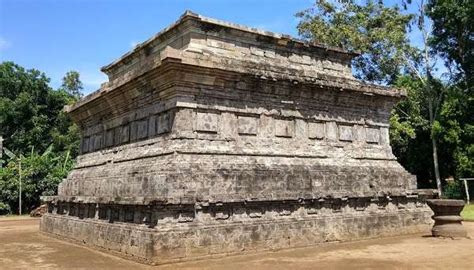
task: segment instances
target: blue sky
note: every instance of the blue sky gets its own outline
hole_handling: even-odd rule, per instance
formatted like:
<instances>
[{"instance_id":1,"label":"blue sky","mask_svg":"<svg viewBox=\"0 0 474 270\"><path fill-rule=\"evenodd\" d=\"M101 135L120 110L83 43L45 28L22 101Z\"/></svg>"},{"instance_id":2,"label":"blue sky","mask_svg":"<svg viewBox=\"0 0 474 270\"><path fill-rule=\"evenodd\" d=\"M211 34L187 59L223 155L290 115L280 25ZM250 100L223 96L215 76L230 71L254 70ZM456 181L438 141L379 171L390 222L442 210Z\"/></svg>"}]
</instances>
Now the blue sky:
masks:
<instances>
[{"instance_id":1,"label":"blue sky","mask_svg":"<svg viewBox=\"0 0 474 270\"><path fill-rule=\"evenodd\" d=\"M85 87L84 92L88 93L99 88L101 82L106 81L106 76L100 72L100 68L132 49L134 45L143 41L178 19L181 14L188 9L206 16L282 33L297 35L295 13L311 6L313 0L163 0L159 1L143 0L45 0L41 1L27 0L0 0L0 61L13 61L27 68L36 68L46 73L51 79L51 85L56 88L60 85L62 76L69 70L78 70Z\"/></svg>"},{"instance_id":2,"label":"blue sky","mask_svg":"<svg viewBox=\"0 0 474 270\"><path fill-rule=\"evenodd\" d=\"M0 61L13 61L27 68L36 68L46 73L51 79L51 85L55 88L60 86L63 75L70 70L80 71L86 94L99 88L101 83L106 81L106 76L100 72L100 67L108 64L130 50L138 43L144 41L178 19L185 10L190 10L206 16L281 33L297 36L296 26L298 22L294 14L311 6L315 0L149 0L0 0ZM392 3L397 0L388 0Z\"/></svg>"}]
</instances>

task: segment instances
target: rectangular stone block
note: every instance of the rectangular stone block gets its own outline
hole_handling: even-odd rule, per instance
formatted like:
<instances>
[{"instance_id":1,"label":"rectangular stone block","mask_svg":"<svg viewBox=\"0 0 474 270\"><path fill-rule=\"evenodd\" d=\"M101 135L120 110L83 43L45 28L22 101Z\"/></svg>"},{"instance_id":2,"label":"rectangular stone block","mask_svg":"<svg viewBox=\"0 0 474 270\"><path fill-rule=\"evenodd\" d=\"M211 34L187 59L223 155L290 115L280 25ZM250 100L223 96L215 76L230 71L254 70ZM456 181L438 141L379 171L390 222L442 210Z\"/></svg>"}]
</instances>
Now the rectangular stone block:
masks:
<instances>
[{"instance_id":1,"label":"rectangular stone block","mask_svg":"<svg viewBox=\"0 0 474 270\"><path fill-rule=\"evenodd\" d=\"M96 134L92 136L93 140L93 149L94 151L102 148L102 134Z\"/></svg>"},{"instance_id":2,"label":"rectangular stone block","mask_svg":"<svg viewBox=\"0 0 474 270\"><path fill-rule=\"evenodd\" d=\"M172 133L179 137L192 137L192 135L195 130L196 120L196 116L194 111L190 109L182 109L177 111L174 115L174 119L172 122L172 128L170 127L172 131Z\"/></svg>"},{"instance_id":3,"label":"rectangular stone block","mask_svg":"<svg viewBox=\"0 0 474 270\"><path fill-rule=\"evenodd\" d=\"M259 120L259 136L262 137L267 138L271 138L275 136L275 126L274 122L277 121L270 116L265 115L261 115L260 119Z\"/></svg>"},{"instance_id":4,"label":"rectangular stone block","mask_svg":"<svg viewBox=\"0 0 474 270\"><path fill-rule=\"evenodd\" d=\"M121 126L117 128L120 131L116 133L119 135L117 136L119 136L117 141L120 143L127 143L130 139L130 125L128 124Z\"/></svg>"},{"instance_id":5,"label":"rectangular stone block","mask_svg":"<svg viewBox=\"0 0 474 270\"><path fill-rule=\"evenodd\" d=\"M339 125L339 140L343 141L347 141L349 142L353 141L354 138L353 133L353 126L345 125Z\"/></svg>"},{"instance_id":6,"label":"rectangular stone block","mask_svg":"<svg viewBox=\"0 0 474 270\"><path fill-rule=\"evenodd\" d=\"M240 116L238 116L238 131L239 135L257 135L258 123L258 118L254 117Z\"/></svg>"},{"instance_id":7,"label":"rectangular stone block","mask_svg":"<svg viewBox=\"0 0 474 270\"><path fill-rule=\"evenodd\" d=\"M110 147L114 145L114 129L110 129L106 131L105 141L105 145L106 147Z\"/></svg>"},{"instance_id":8,"label":"rectangular stone block","mask_svg":"<svg viewBox=\"0 0 474 270\"><path fill-rule=\"evenodd\" d=\"M238 121L238 117L236 114L228 112L224 112L220 114L220 121L219 130L218 132L221 138L225 140L234 140L237 135L238 137L238 125L239 127Z\"/></svg>"},{"instance_id":9,"label":"rectangular stone block","mask_svg":"<svg viewBox=\"0 0 474 270\"><path fill-rule=\"evenodd\" d=\"M326 138L330 141L337 141L338 139L338 128L336 123L332 121L330 122L326 122L325 126L326 130Z\"/></svg>"},{"instance_id":10,"label":"rectangular stone block","mask_svg":"<svg viewBox=\"0 0 474 270\"><path fill-rule=\"evenodd\" d=\"M90 138L88 137L83 137L82 142L82 151L83 153L87 153L89 150L89 144Z\"/></svg>"},{"instance_id":11,"label":"rectangular stone block","mask_svg":"<svg viewBox=\"0 0 474 270\"><path fill-rule=\"evenodd\" d=\"M137 121L133 121L130 125L130 141L132 141L132 142L137 140L137 130L138 128Z\"/></svg>"},{"instance_id":12,"label":"rectangular stone block","mask_svg":"<svg viewBox=\"0 0 474 270\"><path fill-rule=\"evenodd\" d=\"M318 140L324 139L325 135L325 124L323 123L314 123L310 122L309 124L308 122L308 137L311 139L320 139Z\"/></svg>"},{"instance_id":13,"label":"rectangular stone block","mask_svg":"<svg viewBox=\"0 0 474 270\"><path fill-rule=\"evenodd\" d=\"M166 133L170 131L170 117L169 113L161 113L157 118L157 134L161 134Z\"/></svg>"},{"instance_id":14,"label":"rectangular stone block","mask_svg":"<svg viewBox=\"0 0 474 270\"><path fill-rule=\"evenodd\" d=\"M148 119L141 119L143 120L136 121L137 135L137 139L143 139L147 137L148 135Z\"/></svg>"},{"instance_id":15,"label":"rectangular stone block","mask_svg":"<svg viewBox=\"0 0 474 270\"><path fill-rule=\"evenodd\" d=\"M155 115L151 115L148 120L148 136L151 137L155 136L157 133L156 125L157 121L157 116Z\"/></svg>"},{"instance_id":16,"label":"rectangular stone block","mask_svg":"<svg viewBox=\"0 0 474 270\"><path fill-rule=\"evenodd\" d=\"M277 119L276 121L275 119L275 136L279 137L292 138L294 135L295 129L293 120L281 120Z\"/></svg>"},{"instance_id":17,"label":"rectangular stone block","mask_svg":"<svg viewBox=\"0 0 474 270\"><path fill-rule=\"evenodd\" d=\"M219 119L219 114L213 113L208 113L198 112L196 115L196 131L213 133L217 133L218 129Z\"/></svg>"},{"instance_id":18,"label":"rectangular stone block","mask_svg":"<svg viewBox=\"0 0 474 270\"><path fill-rule=\"evenodd\" d=\"M367 128L366 129L366 142L369 143L378 144L380 140L380 130L377 128L373 128L369 127Z\"/></svg>"},{"instance_id":19,"label":"rectangular stone block","mask_svg":"<svg viewBox=\"0 0 474 270\"><path fill-rule=\"evenodd\" d=\"M380 144L383 145L389 145L389 131L388 127L383 127L381 128L380 129Z\"/></svg>"},{"instance_id":20,"label":"rectangular stone block","mask_svg":"<svg viewBox=\"0 0 474 270\"><path fill-rule=\"evenodd\" d=\"M357 143L362 143L366 142L366 129L364 126L360 125L355 125L353 129L354 135L354 141L359 142Z\"/></svg>"},{"instance_id":21,"label":"rectangular stone block","mask_svg":"<svg viewBox=\"0 0 474 270\"><path fill-rule=\"evenodd\" d=\"M302 119L295 119L294 123L295 129L295 138L302 140L306 140L308 137L308 126L307 121L306 121Z\"/></svg>"}]
</instances>

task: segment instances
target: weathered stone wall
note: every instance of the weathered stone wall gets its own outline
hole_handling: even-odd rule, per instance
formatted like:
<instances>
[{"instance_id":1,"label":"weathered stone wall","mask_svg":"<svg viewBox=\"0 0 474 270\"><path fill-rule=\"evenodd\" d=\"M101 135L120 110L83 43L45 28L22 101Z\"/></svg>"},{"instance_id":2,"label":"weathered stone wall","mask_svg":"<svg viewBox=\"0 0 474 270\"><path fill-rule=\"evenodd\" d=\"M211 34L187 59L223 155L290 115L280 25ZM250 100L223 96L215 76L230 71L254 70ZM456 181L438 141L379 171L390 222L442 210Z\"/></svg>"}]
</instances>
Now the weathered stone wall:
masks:
<instances>
[{"instance_id":1,"label":"weathered stone wall","mask_svg":"<svg viewBox=\"0 0 474 270\"><path fill-rule=\"evenodd\" d=\"M278 198L288 196L374 196L382 194L399 195L412 192L416 189L414 177L410 175L396 162L389 145L388 130L389 110L397 99L392 97L371 96L354 91L337 91L308 84L297 86L290 81L270 81L245 75L223 77L221 74L209 75L210 70L202 68L181 67L179 71L171 71L156 78L160 81L161 77L181 85L168 88L167 92L175 98L154 103L151 97L158 96L163 92L151 85L151 90L142 93L135 98L137 104L144 104L126 111L104 110L101 122L85 126L81 149L84 155L79 158L77 167L60 188L59 196L92 196L121 197L142 196L165 200L179 201L182 196L196 196L201 200L227 200L233 198L244 200L250 196ZM188 73L212 82L220 80L220 84L187 80ZM90 117L92 124L102 112L95 112ZM128 99L122 100L118 99L113 104L129 103ZM215 190L210 190L209 183L213 183ZM267 190L260 190L258 185L265 186Z\"/></svg>"},{"instance_id":2,"label":"weathered stone wall","mask_svg":"<svg viewBox=\"0 0 474 270\"><path fill-rule=\"evenodd\" d=\"M44 232L64 238L86 243L105 250L146 263L158 264L211 256L308 246L326 242L355 240L365 238L415 233L430 228L425 224L432 212L416 197L395 197L389 200L383 198L335 200L329 199L271 202L221 203L201 204L196 207L180 205L173 208L163 205L149 205L137 206L114 204L105 205L64 203L60 204L59 211L44 215L41 228Z\"/></svg>"},{"instance_id":3,"label":"weathered stone wall","mask_svg":"<svg viewBox=\"0 0 474 270\"><path fill-rule=\"evenodd\" d=\"M429 211L424 202L426 196L417 192L415 178L403 169L392 154L388 134L390 110L404 94L400 90L361 83L350 75L350 61L354 55L337 49L308 44L283 36L221 22L187 13L177 22L117 61L103 68L110 80L99 90L67 109L82 131L81 152L75 168L59 187L58 196L44 198L49 204L49 214L42 219L41 231L121 253L147 262L160 263L222 253L235 253L244 250L261 250L310 245L322 242L414 232L429 222Z\"/></svg>"}]
</instances>

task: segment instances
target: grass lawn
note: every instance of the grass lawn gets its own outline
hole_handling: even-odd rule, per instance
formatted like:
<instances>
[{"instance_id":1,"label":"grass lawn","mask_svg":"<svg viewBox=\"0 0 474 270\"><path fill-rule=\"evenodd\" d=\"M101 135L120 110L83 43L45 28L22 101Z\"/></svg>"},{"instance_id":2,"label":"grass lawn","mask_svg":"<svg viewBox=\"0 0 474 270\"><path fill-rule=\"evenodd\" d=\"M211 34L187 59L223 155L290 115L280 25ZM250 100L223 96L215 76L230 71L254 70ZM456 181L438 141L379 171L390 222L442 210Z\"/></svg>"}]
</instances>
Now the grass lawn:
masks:
<instances>
[{"instance_id":1,"label":"grass lawn","mask_svg":"<svg viewBox=\"0 0 474 270\"><path fill-rule=\"evenodd\" d=\"M461 211L461 216L462 216L464 220L474 221L474 204L468 204L470 205L465 205L465 206L462 212Z\"/></svg>"}]
</instances>

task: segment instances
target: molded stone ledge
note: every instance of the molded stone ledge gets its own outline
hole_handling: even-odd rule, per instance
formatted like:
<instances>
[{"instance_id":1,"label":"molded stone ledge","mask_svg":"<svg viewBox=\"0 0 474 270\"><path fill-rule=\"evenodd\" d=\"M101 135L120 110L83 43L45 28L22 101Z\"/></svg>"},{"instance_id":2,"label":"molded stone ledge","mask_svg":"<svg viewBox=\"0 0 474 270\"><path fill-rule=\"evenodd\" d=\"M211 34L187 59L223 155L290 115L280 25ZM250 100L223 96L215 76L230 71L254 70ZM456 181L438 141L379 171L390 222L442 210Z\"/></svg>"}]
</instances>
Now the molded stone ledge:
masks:
<instances>
[{"instance_id":1,"label":"molded stone ledge","mask_svg":"<svg viewBox=\"0 0 474 270\"><path fill-rule=\"evenodd\" d=\"M236 139L244 135L254 135L261 138L266 128L270 128L275 130L271 137L295 138L295 129L299 130L298 139L308 140L313 139L339 142L342 146L357 140L352 131L357 127L363 131L367 129L377 133L377 141L373 140L367 143L377 146L381 144L382 140L388 140L382 137L383 126L359 126L357 121L332 121L324 120L306 119L301 117L287 116L270 117L268 127L264 127L263 113L246 112L250 117L242 117L236 111L226 110L230 114L225 114L224 111L216 111L208 109L193 110L185 117L174 120L175 111L156 113L150 111L139 119L134 119L122 115L122 121L112 120L115 124L99 124L87 129L83 135L81 145L81 154L100 150L105 152L109 149L121 149L121 146L141 141L157 142L156 137L166 137L160 135L171 132L178 133L182 131L171 127L171 122L189 122L194 124L191 131L216 134L210 138L201 136L195 133L189 133L188 138L215 139L223 139L223 132L230 138ZM231 131L226 120L238 120L238 129ZM365 141L359 141L358 144L364 145ZM184 123L175 123L181 125Z\"/></svg>"},{"instance_id":2,"label":"molded stone ledge","mask_svg":"<svg viewBox=\"0 0 474 270\"><path fill-rule=\"evenodd\" d=\"M403 209L395 208L389 211L385 208L374 211L333 212L323 215L318 212L296 218L286 214L288 210L282 209L270 219L266 218L266 214L253 211L249 219L233 221L216 211L215 221L209 223L185 222L189 217L182 218L183 222L159 223L155 226L127 222L102 220L98 218L82 218L46 213L43 217L40 226L40 231L49 235L102 249L113 254L149 264L159 264L235 254L255 253L261 251L310 246L328 242L357 240L377 237L417 233L428 230L431 212L423 203L422 207L412 207Z\"/></svg>"},{"instance_id":3,"label":"molded stone ledge","mask_svg":"<svg viewBox=\"0 0 474 270\"><path fill-rule=\"evenodd\" d=\"M112 197L102 196L98 197L90 196L65 196L57 195L55 196L41 196L41 201L48 203L66 202L83 203L96 203L109 204L132 205L144 205L171 204L175 200L170 198L142 197ZM382 197L376 196L370 196L364 197L356 196L350 197L352 196L318 196L314 194L282 194L278 201L299 201L297 202L320 200L330 200L339 199L344 200L357 198L366 199L370 199L370 201L376 201L383 200L383 198L390 200L395 197L413 199L419 198L423 200L436 197L437 193L437 189L419 189L415 190L409 190L404 192L403 195L397 194L387 195ZM266 196L253 199L251 198L233 197L230 195L225 201L228 203L251 202L264 202L275 201L275 198ZM218 204L223 205L223 201L215 201L211 200L201 201L196 201L195 198L183 197L184 198L177 203L189 204L189 203L206 206L210 204Z\"/></svg>"},{"instance_id":4,"label":"molded stone ledge","mask_svg":"<svg viewBox=\"0 0 474 270\"><path fill-rule=\"evenodd\" d=\"M360 197L373 198L385 197L389 198L394 197L415 197L419 196L417 192L403 189L397 190L393 189L389 192L351 192L321 192L315 193L294 191L296 192L284 191L272 194L253 197L243 194L234 194L214 195L206 196L206 198L200 196L193 191L186 195L174 197L118 197L102 196L98 197L92 196L70 196L66 195L54 196L46 196L41 198L46 202L57 202L59 201L81 203L101 203L124 204L142 205L157 204L184 204L207 203L219 203L224 201L229 203L250 202L275 201L309 200L326 199L333 199L356 198ZM433 195L425 194L420 196L429 198Z\"/></svg>"},{"instance_id":5,"label":"molded stone ledge","mask_svg":"<svg viewBox=\"0 0 474 270\"><path fill-rule=\"evenodd\" d=\"M300 218L314 215L331 217L335 215L342 215L360 212L369 211L371 214L403 210L410 211L420 208L428 209L424 202L431 197L412 195L402 197L373 197L343 198L322 198L310 200L301 199L297 200L265 201L225 202L214 203L204 202L192 204L168 204L164 202L153 201L143 205L144 200L125 203L125 201L94 202L71 197L69 201L64 198L52 197L45 197L41 198L48 203L48 213L57 215L64 215L75 218L101 220L105 222L118 222L142 224L152 227L162 224L183 223L195 223L232 222L258 218L271 220L278 216L293 218Z\"/></svg>"}]
</instances>

